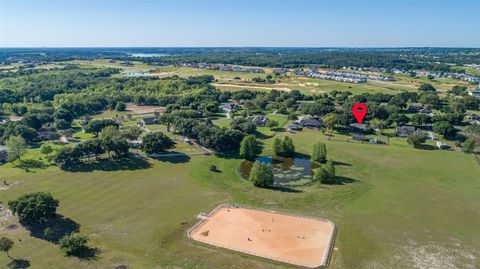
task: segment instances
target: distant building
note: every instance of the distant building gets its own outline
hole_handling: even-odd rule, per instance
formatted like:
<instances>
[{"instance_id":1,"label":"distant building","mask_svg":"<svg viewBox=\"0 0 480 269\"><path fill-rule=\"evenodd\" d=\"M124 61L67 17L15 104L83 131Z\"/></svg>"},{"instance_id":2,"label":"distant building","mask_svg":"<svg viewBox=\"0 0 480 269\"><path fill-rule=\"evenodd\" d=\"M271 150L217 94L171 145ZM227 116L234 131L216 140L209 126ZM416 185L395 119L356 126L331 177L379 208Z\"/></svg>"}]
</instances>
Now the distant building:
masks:
<instances>
[{"instance_id":1,"label":"distant building","mask_svg":"<svg viewBox=\"0 0 480 269\"><path fill-rule=\"evenodd\" d=\"M371 127L367 124L362 124L354 123L349 125L350 129L354 131L359 131L367 133L372 131Z\"/></svg>"},{"instance_id":2,"label":"distant building","mask_svg":"<svg viewBox=\"0 0 480 269\"><path fill-rule=\"evenodd\" d=\"M352 140L357 141L361 141L362 143L365 139L365 135L361 134L353 134L352 136Z\"/></svg>"},{"instance_id":3,"label":"distant building","mask_svg":"<svg viewBox=\"0 0 480 269\"><path fill-rule=\"evenodd\" d=\"M396 128L396 132L397 136L402 137L408 137L408 136L416 134L416 127L414 126L397 126Z\"/></svg>"},{"instance_id":4,"label":"distant building","mask_svg":"<svg viewBox=\"0 0 480 269\"><path fill-rule=\"evenodd\" d=\"M323 122L319 119L309 118L311 119L304 119L299 122L301 123L299 123L301 127L306 128L314 129L318 129L324 126Z\"/></svg>"},{"instance_id":5,"label":"distant building","mask_svg":"<svg viewBox=\"0 0 480 269\"><path fill-rule=\"evenodd\" d=\"M417 103L413 103L408 106L407 111L410 113L417 113L425 107L421 104Z\"/></svg>"},{"instance_id":6,"label":"distant building","mask_svg":"<svg viewBox=\"0 0 480 269\"><path fill-rule=\"evenodd\" d=\"M155 124L157 121L157 117L146 117L142 119L140 123L141 126L150 125Z\"/></svg>"},{"instance_id":7,"label":"distant building","mask_svg":"<svg viewBox=\"0 0 480 269\"><path fill-rule=\"evenodd\" d=\"M238 104L232 103L225 103L227 104L223 104L223 110L226 112L236 111L240 109L241 108Z\"/></svg>"},{"instance_id":8,"label":"distant building","mask_svg":"<svg viewBox=\"0 0 480 269\"><path fill-rule=\"evenodd\" d=\"M267 124L269 121L266 117L262 116L257 116L253 117L248 119L248 120L258 126L263 126L267 125Z\"/></svg>"},{"instance_id":9,"label":"distant building","mask_svg":"<svg viewBox=\"0 0 480 269\"><path fill-rule=\"evenodd\" d=\"M446 144L442 142L438 141L437 140L436 144L439 149L449 149L450 147Z\"/></svg>"},{"instance_id":10,"label":"distant building","mask_svg":"<svg viewBox=\"0 0 480 269\"><path fill-rule=\"evenodd\" d=\"M302 128L299 123L294 122L294 123L291 124L287 127L289 131L298 131L302 130Z\"/></svg>"},{"instance_id":11,"label":"distant building","mask_svg":"<svg viewBox=\"0 0 480 269\"><path fill-rule=\"evenodd\" d=\"M468 94L475 97L480 97L480 89L478 85L475 90L469 91Z\"/></svg>"}]
</instances>

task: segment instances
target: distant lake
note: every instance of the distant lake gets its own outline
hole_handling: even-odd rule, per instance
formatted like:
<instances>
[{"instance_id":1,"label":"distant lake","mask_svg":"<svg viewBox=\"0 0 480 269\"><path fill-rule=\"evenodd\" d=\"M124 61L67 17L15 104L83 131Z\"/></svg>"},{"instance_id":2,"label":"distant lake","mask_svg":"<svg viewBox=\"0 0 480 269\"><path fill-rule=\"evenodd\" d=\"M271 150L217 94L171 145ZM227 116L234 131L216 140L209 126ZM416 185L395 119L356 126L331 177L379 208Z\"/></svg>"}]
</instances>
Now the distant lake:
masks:
<instances>
[{"instance_id":1,"label":"distant lake","mask_svg":"<svg viewBox=\"0 0 480 269\"><path fill-rule=\"evenodd\" d=\"M156 53L133 53L129 55L131 56L129 57L161 57L168 56L168 54Z\"/></svg>"}]
</instances>

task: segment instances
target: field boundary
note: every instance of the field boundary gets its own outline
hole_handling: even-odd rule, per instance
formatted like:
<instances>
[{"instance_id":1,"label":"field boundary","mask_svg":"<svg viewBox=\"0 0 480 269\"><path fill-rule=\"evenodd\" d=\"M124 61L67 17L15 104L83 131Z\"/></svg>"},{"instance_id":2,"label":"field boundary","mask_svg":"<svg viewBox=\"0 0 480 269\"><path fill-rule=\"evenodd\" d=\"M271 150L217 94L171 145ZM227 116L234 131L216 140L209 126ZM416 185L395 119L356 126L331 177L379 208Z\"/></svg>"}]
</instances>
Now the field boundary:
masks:
<instances>
[{"instance_id":1,"label":"field boundary","mask_svg":"<svg viewBox=\"0 0 480 269\"><path fill-rule=\"evenodd\" d=\"M330 261L331 255L333 251L334 243L336 237L337 227L334 223L327 219L302 215L298 214L288 213L265 209L261 209L233 204L224 203L217 206L211 211L208 214L200 213L198 217L200 220L187 230L187 237L192 240L206 244L231 250L242 253L264 258L271 260L278 261L291 264L308 268L323 268L327 267ZM193 239L193 233L199 229L212 217L219 212L221 208L241 208L288 216L297 217L325 222L329 223L332 227L332 232L329 237L326 249L321 264L313 266L296 262L286 259L274 257L269 256L260 254L246 250L243 250L217 243L209 242L199 239Z\"/></svg>"}]
</instances>

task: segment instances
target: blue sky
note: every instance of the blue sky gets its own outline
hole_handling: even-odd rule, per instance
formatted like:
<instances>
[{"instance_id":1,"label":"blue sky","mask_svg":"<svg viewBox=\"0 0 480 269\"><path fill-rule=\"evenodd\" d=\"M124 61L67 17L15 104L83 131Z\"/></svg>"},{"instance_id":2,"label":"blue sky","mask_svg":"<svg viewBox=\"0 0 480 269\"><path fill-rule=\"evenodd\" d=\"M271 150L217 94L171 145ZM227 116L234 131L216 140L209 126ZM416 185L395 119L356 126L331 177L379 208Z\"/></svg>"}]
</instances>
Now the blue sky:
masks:
<instances>
[{"instance_id":1,"label":"blue sky","mask_svg":"<svg viewBox=\"0 0 480 269\"><path fill-rule=\"evenodd\" d=\"M0 0L0 47L63 47L148 46L161 47L184 46L271 46L328 47L390 47L415 46L480 47L480 0L155 0Z\"/></svg>"}]
</instances>

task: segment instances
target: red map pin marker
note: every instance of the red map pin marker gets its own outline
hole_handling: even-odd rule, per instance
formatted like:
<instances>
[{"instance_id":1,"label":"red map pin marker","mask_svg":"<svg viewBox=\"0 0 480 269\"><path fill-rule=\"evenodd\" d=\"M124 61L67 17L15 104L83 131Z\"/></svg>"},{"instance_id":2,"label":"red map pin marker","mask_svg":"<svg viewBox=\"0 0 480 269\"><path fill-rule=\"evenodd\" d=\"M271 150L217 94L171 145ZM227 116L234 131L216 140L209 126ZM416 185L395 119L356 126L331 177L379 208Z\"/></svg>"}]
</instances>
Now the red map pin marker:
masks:
<instances>
[{"instance_id":1,"label":"red map pin marker","mask_svg":"<svg viewBox=\"0 0 480 269\"><path fill-rule=\"evenodd\" d=\"M359 124L361 124L367 112L367 108L365 104L361 103L356 103L352 108L352 112L358 123Z\"/></svg>"}]
</instances>

